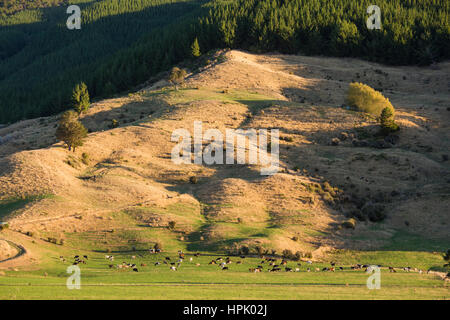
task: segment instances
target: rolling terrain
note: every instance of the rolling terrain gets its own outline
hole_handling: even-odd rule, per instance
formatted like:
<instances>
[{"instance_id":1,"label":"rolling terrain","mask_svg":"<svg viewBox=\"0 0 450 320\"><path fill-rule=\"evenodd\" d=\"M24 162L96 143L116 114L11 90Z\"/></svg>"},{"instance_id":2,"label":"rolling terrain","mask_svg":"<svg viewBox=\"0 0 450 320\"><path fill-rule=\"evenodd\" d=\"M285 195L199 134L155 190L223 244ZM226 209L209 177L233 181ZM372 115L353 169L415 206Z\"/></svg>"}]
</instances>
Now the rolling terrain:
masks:
<instances>
[{"instance_id":1,"label":"rolling terrain","mask_svg":"<svg viewBox=\"0 0 450 320\"><path fill-rule=\"evenodd\" d=\"M61 263L57 257L81 253L94 257L87 267L92 290L88 295L105 294L106 298L113 298L94 283L132 283L155 282L154 297L161 290L170 297L178 297L176 291L165 291L163 282L168 281L173 285L182 279L200 286L216 282L215 274L223 271L207 268L208 257L201 257L201 267L196 270L194 264L178 271L180 275L170 276L170 270L118 275L110 281L104 255L110 253L128 259L135 252L151 266L158 258L144 253L158 241L169 255L179 250L214 255L240 255L246 247L254 257L259 252L281 254L285 250L298 252L322 268L331 260L346 266L357 263L373 263L444 271L442 253L450 247L449 225L450 165L448 159L450 135L450 64L446 62L427 67L388 67L355 59L330 58L272 54L260 55L233 50L216 52L203 67L190 73L183 87L176 91L164 79L164 75L131 94L95 102L81 120L90 133L84 145L71 153L54 136L59 115L22 121L0 129L0 221L9 221L10 228L0 233L5 260L19 253L19 258L0 262L0 297L5 298L36 297L35 287L21 288L26 283L40 285L65 284L65 269L70 263ZM269 177L260 176L258 166L236 165L176 165L171 160L171 133L183 127L193 132L193 121L203 121L203 129L280 129L280 173ZM255 286L267 286L260 290L243 292L227 298L266 298L268 282L311 285L308 295L292 294L293 298L316 298L326 296L327 284L340 283L336 297L347 298L353 285L364 287L366 276L349 270L346 275L306 274L303 279L296 274L252 276L247 280ZM363 82L382 92L394 105L400 132L389 141L376 136L379 124L375 118L345 108L347 85L353 81ZM444 281L435 279L435 274L386 274L388 292L373 294L360 287L356 297L371 298L404 297L414 288L418 298L449 298ZM251 263L230 267L230 276L220 275L221 280L235 285L247 277L248 268L261 259L249 258ZM219 285L210 289L217 298L221 289ZM352 218L357 222L354 228L348 228L346 223ZM120 124L117 128L110 128L114 119ZM197 283L202 274L207 275L204 282ZM287 288L287 296L295 290L295 286ZM191 177L197 177L198 183L190 183ZM176 222L173 229L168 228L170 221ZM84 291L73 297L86 297ZM148 297L137 293L138 298Z\"/></svg>"}]
</instances>

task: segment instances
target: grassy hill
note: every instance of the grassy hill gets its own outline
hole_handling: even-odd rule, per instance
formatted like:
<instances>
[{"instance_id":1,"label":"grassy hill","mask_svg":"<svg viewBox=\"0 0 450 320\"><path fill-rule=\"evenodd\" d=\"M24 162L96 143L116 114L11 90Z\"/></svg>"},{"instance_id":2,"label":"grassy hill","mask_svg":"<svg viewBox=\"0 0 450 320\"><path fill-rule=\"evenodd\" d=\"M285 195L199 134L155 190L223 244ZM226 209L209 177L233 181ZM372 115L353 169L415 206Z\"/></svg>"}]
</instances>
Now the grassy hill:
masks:
<instances>
[{"instance_id":1,"label":"grassy hill","mask_svg":"<svg viewBox=\"0 0 450 320\"><path fill-rule=\"evenodd\" d=\"M190 74L184 86L177 91L161 78L135 93L97 102L80 118L90 132L85 144L74 153L55 141L54 134L58 116L22 121L0 130L0 135L11 138L0 146L0 220L7 220L11 227L0 236L28 250L21 257L0 264L6 271L1 278L0 296L7 298L34 297L44 292L33 285L55 283L57 290L65 290L65 270L74 254L88 254L92 259L83 269L93 290L64 297L118 297L118 290L105 293L109 285L148 283L152 288L152 297L181 297L176 284L182 278L196 287L183 287L184 297L197 296L197 287L210 290L209 298L219 295L221 283L250 283L256 290L234 292L229 298L264 298L273 284L287 286L283 297L322 298L330 292L311 284L340 283L332 297L345 298L354 288L365 298L385 298L389 295L406 296L411 288L416 288L417 298L430 297L441 298L446 295L442 280L423 274L386 274L387 292L371 295L364 287L366 274L350 270L350 264L365 263L443 270L442 252L448 249L449 162L444 158L449 149L448 62L425 68L411 67L387 67L359 60L282 55L256 55L238 51L221 51L208 57L208 64ZM171 160L171 134L176 129L185 128L193 132L193 121L203 121L204 129L279 128L281 172L271 177L261 177L258 166L236 165L176 165ZM342 107L349 83L356 79L382 90L396 108L397 121L401 128L398 141L380 147L377 119ZM301 253L304 261L311 259L319 270L334 260L345 267L345 273L304 273L300 280L295 273L254 275L246 274L259 263L258 254L281 256L284 250ZM148 254L148 249L158 242L163 246L165 254L174 257L177 251L202 252L204 256L181 268L177 276L165 266L158 269L152 265L165 257ZM120 262L139 256L136 261L147 264L139 274L110 270L103 255L114 254ZM247 248L251 257L241 265L231 265L229 275L207 263L216 255L241 255ZM382 207L385 219L375 223L369 216L372 207ZM25 283L34 284L11 294L8 287ZM293 294L297 285L310 288L309 295ZM127 297L147 298L143 291L128 288L134 292ZM348 229L342 224L353 216L357 227ZM113 119L119 122L119 128L108 129ZM168 228L170 220L176 222L174 229ZM67 258L66 262L59 261L60 254ZM199 183L189 183L194 175ZM291 261L294 270L297 262Z\"/></svg>"}]
</instances>

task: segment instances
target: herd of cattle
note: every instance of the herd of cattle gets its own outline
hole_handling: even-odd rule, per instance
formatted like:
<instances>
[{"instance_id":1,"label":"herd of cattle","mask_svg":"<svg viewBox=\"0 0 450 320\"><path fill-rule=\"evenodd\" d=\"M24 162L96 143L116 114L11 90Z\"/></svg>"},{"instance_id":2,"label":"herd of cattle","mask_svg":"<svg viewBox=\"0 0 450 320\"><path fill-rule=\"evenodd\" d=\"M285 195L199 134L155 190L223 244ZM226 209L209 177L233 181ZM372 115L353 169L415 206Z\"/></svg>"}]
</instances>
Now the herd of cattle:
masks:
<instances>
[{"instance_id":1,"label":"herd of cattle","mask_svg":"<svg viewBox=\"0 0 450 320\"><path fill-rule=\"evenodd\" d=\"M329 266L320 268L313 266L313 262L309 260L304 262L290 261L283 258L279 259L271 257L260 256L261 260L257 266L249 268L248 271L252 273L271 272L299 272L303 271L308 272L332 272L348 270L363 270L366 272L371 272L374 266L366 264L356 264L349 267L339 266L334 262L331 262ZM187 259L186 255L180 249L176 258L172 258L168 256L154 263L155 266L161 266L165 265L173 271L177 271L182 266L186 259L197 267L202 265L196 261L201 253L196 253ZM242 265L247 256L241 256L239 257L221 257L211 260L207 265L218 266L223 271L229 270L232 264ZM124 261L121 263L108 265L110 269L120 269L124 270L129 269L135 272L139 272L139 267L145 267L148 265L142 262L139 266L135 263L131 263ZM398 270L402 270L406 272L417 272L421 274L425 271L420 269L408 267L401 267L397 268L390 266L388 268L389 272L394 273ZM73 265L86 264L88 260L88 256L75 255ZM105 259L113 263L115 259L113 255L106 255ZM152 254L161 254L160 250L151 249L149 252ZM64 262L67 260L61 255L60 260ZM135 260L137 256L131 256L131 260ZM382 268L381 264L374 267ZM144 256L139 255L140 259ZM303 270L300 269L304 266Z\"/></svg>"}]
</instances>

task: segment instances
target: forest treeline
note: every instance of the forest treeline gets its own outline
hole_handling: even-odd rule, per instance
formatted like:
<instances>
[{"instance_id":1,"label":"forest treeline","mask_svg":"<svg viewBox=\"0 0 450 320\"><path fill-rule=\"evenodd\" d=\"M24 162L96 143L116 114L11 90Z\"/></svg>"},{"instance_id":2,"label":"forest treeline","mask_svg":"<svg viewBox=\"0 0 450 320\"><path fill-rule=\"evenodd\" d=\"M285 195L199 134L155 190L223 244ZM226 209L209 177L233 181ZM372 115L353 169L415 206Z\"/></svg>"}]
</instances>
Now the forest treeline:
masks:
<instances>
[{"instance_id":1,"label":"forest treeline","mask_svg":"<svg viewBox=\"0 0 450 320\"><path fill-rule=\"evenodd\" d=\"M86 83L92 98L107 97L134 87L156 74L190 57L192 44L196 38L202 52L225 47L260 52L356 57L388 64L401 65L412 64L423 65L447 59L450 54L449 2L445 0L377 0L376 4L381 8L381 30L368 30L366 24L368 7L373 0L213 0L110 0L92 1L86 0L50 1L62 5L32 10L23 10L11 15L0 17L0 124L32 117L51 115L70 108L70 99L74 86L82 81ZM82 7L82 30L68 30L66 26L66 6L76 2Z\"/></svg>"}]
</instances>

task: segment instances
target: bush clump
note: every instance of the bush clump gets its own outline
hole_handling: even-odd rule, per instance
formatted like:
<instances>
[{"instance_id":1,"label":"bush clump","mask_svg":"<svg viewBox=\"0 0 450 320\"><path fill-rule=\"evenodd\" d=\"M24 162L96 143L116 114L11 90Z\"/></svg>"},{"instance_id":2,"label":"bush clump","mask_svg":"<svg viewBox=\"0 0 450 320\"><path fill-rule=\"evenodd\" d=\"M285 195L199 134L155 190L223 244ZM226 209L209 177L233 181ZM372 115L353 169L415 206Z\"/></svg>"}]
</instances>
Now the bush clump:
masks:
<instances>
[{"instance_id":1,"label":"bush clump","mask_svg":"<svg viewBox=\"0 0 450 320\"><path fill-rule=\"evenodd\" d=\"M176 221L169 221L168 226L169 230L174 230L176 225Z\"/></svg>"},{"instance_id":2,"label":"bush clump","mask_svg":"<svg viewBox=\"0 0 450 320\"><path fill-rule=\"evenodd\" d=\"M119 127L119 123L118 120L114 119L112 119L110 125L109 123L109 128L112 129L118 128Z\"/></svg>"},{"instance_id":3,"label":"bush clump","mask_svg":"<svg viewBox=\"0 0 450 320\"><path fill-rule=\"evenodd\" d=\"M198 178L196 176L192 176L189 178L189 182L192 184L197 184L198 182Z\"/></svg>"},{"instance_id":4,"label":"bush clump","mask_svg":"<svg viewBox=\"0 0 450 320\"><path fill-rule=\"evenodd\" d=\"M393 107L392 109L388 107L387 107L382 110L380 117L380 125L383 132L387 134L398 131L399 130L399 126L395 123L395 115Z\"/></svg>"},{"instance_id":5,"label":"bush clump","mask_svg":"<svg viewBox=\"0 0 450 320\"><path fill-rule=\"evenodd\" d=\"M161 250L162 252L162 244L160 242L156 242L154 245L154 249L157 250Z\"/></svg>"},{"instance_id":6,"label":"bush clump","mask_svg":"<svg viewBox=\"0 0 450 320\"><path fill-rule=\"evenodd\" d=\"M346 228L347 229L355 229L356 225L356 220L354 218L350 218L350 219L345 221L342 223L342 227Z\"/></svg>"},{"instance_id":7,"label":"bush clump","mask_svg":"<svg viewBox=\"0 0 450 320\"><path fill-rule=\"evenodd\" d=\"M83 154L82 152L81 160L83 164L88 165L89 165L89 156L88 154L84 152Z\"/></svg>"},{"instance_id":8,"label":"bush clump","mask_svg":"<svg viewBox=\"0 0 450 320\"><path fill-rule=\"evenodd\" d=\"M286 259L291 259L295 258L295 256L291 250L287 249L286 249L282 251L282 257Z\"/></svg>"},{"instance_id":9,"label":"bush clump","mask_svg":"<svg viewBox=\"0 0 450 320\"><path fill-rule=\"evenodd\" d=\"M352 82L354 83L350 83L347 95L346 103L352 108L361 111L380 117L383 109L388 108L394 112L394 108L388 99L384 97L381 93L375 90L369 86L362 83Z\"/></svg>"}]
</instances>

